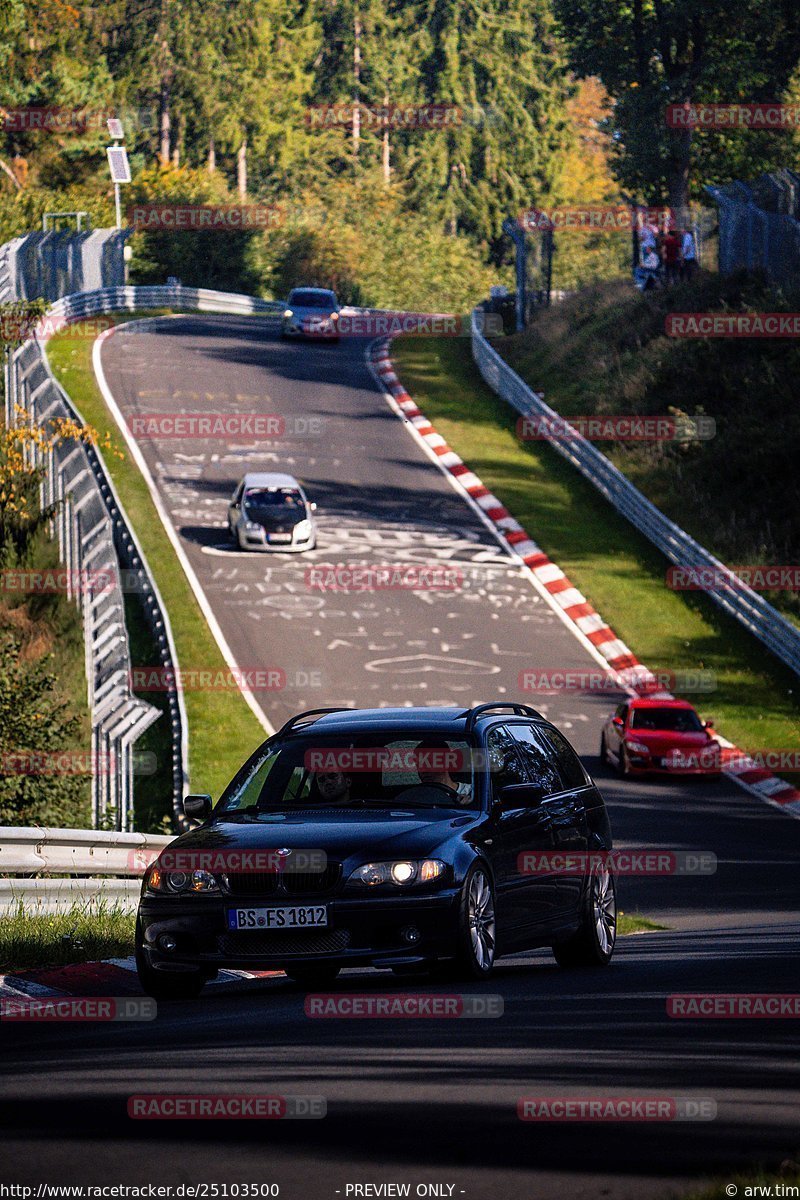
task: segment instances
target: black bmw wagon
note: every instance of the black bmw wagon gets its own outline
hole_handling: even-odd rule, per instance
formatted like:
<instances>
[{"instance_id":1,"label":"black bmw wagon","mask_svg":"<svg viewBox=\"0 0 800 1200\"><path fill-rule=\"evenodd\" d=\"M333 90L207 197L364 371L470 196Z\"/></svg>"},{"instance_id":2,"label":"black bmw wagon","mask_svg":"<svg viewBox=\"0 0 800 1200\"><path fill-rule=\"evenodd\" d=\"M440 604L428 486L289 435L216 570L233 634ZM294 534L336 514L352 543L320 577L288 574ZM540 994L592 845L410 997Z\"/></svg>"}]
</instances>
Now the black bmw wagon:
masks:
<instances>
[{"instance_id":1,"label":"black bmw wagon","mask_svg":"<svg viewBox=\"0 0 800 1200\"><path fill-rule=\"evenodd\" d=\"M347 966L385 968L400 974L432 969L475 981L488 977L498 956L549 945L561 966L605 966L613 955L616 933L616 887L606 856L613 846L604 799L562 733L527 704L497 703L470 708L328 709L301 713L262 744L238 772L214 807L209 796L187 796L184 812L199 825L172 842L145 872L136 928L136 962L144 990L159 998L191 998L221 969L281 970L302 986L326 986Z\"/></svg>"}]
</instances>

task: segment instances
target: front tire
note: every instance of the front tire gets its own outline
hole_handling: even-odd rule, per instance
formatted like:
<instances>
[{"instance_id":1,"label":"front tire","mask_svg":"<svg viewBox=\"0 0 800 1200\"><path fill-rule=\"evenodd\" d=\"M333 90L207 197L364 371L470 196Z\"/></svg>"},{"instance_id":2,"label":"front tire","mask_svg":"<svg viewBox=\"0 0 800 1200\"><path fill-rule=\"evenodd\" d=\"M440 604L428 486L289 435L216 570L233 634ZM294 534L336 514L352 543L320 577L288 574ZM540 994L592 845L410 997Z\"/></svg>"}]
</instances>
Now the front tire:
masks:
<instances>
[{"instance_id":1,"label":"front tire","mask_svg":"<svg viewBox=\"0 0 800 1200\"><path fill-rule=\"evenodd\" d=\"M482 980L488 978L494 967L496 942L495 894L493 884L487 870L482 865L476 865L471 868L463 885L459 907L458 949L452 968L457 977L469 980Z\"/></svg>"},{"instance_id":2,"label":"front tire","mask_svg":"<svg viewBox=\"0 0 800 1200\"><path fill-rule=\"evenodd\" d=\"M616 886L612 871L605 865L593 870L584 899L580 928L571 938L552 947L556 962L563 967L592 967L608 965L614 953L617 925Z\"/></svg>"}]
</instances>

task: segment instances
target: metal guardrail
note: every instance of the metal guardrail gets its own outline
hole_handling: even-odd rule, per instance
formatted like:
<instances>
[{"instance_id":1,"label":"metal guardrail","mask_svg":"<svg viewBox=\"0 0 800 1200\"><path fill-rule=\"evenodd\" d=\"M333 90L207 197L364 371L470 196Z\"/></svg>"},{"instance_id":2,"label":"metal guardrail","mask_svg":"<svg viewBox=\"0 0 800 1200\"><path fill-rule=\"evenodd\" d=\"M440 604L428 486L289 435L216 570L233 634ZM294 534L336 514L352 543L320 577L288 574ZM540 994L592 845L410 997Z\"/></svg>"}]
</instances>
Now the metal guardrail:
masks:
<instances>
[{"instance_id":1,"label":"metal guardrail","mask_svg":"<svg viewBox=\"0 0 800 1200\"><path fill-rule=\"evenodd\" d=\"M172 841L172 837L161 835L31 827L19 828L0 828L0 877L0 915L15 911L21 902L26 911L52 912L75 904L95 905L98 901L132 910L138 901L141 875L151 860Z\"/></svg>"},{"instance_id":2,"label":"metal guardrail","mask_svg":"<svg viewBox=\"0 0 800 1200\"><path fill-rule=\"evenodd\" d=\"M552 447L597 488L606 499L674 564L699 570L700 584L705 570L714 583L703 590L728 614L741 624L796 673L800 674L800 631L761 596L735 578L726 566L670 520L653 504L593 445L576 431L569 441L547 438ZM489 387L521 414L548 418L558 425L563 419L515 373L482 335L479 325L480 313L472 313L472 353L479 370Z\"/></svg>"},{"instance_id":3,"label":"metal guardrail","mask_svg":"<svg viewBox=\"0 0 800 1200\"><path fill-rule=\"evenodd\" d=\"M110 503L111 487L98 453L91 445L65 440L47 452L34 445L29 452L34 465L46 468L40 496L43 506L59 503L54 521L60 557L65 566L67 594L79 604L84 620L88 696L92 717L92 814L96 828L113 821L120 830L133 826L133 745L139 737L160 715L159 710L135 696L130 687L130 659L117 545L132 540L122 514ZM54 418L81 418L51 374L39 342L32 338L8 356L6 367L6 424L13 427L23 421L38 426ZM131 556L128 565L139 573L142 590L148 592L147 573L143 561Z\"/></svg>"},{"instance_id":4,"label":"metal guardrail","mask_svg":"<svg viewBox=\"0 0 800 1200\"><path fill-rule=\"evenodd\" d=\"M166 610L135 534L97 451L90 445L69 443L57 446L43 462L41 452L32 451L36 464L47 468L41 499L43 504L60 503L55 523L61 560L65 565L69 595L80 605L84 617L89 698L92 715L92 811L95 828L114 822L119 830L132 829L134 753L135 740L161 715L157 709L136 697L130 689L130 661L120 567L141 596L144 612L168 678L177 679L177 656ZM175 286L105 288L64 297L49 308L48 317L58 324L115 312L164 307L278 317L284 305L248 296ZM50 371L43 345L34 337L5 358L6 423L18 424L20 407L32 425L60 416L82 421L81 415ZM180 805L188 783L188 740L184 698L177 685L166 693L172 744L172 818L179 831L189 827ZM16 298L8 245L0 247L0 300ZM90 580L101 581L93 589Z\"/></svg>"}]
</instances>

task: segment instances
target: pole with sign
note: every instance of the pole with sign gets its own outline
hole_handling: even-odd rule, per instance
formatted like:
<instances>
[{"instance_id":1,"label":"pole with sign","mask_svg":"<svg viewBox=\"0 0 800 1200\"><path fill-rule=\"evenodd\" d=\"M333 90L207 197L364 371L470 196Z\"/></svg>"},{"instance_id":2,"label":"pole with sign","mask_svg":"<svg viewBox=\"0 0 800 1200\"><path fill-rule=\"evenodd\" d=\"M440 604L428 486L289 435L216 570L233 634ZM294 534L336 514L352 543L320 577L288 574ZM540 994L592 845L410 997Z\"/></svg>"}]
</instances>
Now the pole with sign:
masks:
<instances>
[{"instance_id":1,"label":"pole with sign","mask_svg":"<svg viewBox=\"0 0 800 1200\"><path fill-rule=\"evenodd\" d=\"M107 155L112 181L114 185L116 227L119 231L122 227L121 212L120 184L131 184L131 171L126 149L118 143L124 140L124 131L122 123L119 119L112 118L107 121L108 133L114 140L114 145L107 148Z\"/></svg>"}]
</instances>

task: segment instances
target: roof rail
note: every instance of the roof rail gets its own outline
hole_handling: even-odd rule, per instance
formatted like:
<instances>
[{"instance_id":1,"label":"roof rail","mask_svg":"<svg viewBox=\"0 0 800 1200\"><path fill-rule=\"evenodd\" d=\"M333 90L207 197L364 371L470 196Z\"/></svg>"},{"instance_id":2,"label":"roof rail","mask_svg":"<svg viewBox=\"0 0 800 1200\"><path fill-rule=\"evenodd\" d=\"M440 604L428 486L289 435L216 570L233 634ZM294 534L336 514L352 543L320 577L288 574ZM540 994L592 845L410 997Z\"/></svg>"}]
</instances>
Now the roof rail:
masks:
<instances>
[{"instance_id":1,"label":"roof rail","mask_svg":"<svg viewBox=\"0 0 800 1200\"><path fill-rule=\"evenodd\" d=\"M327 714L346 711L354 711L346 705L326 708L319 708L305 711L290 718L277 732L275 736L279 737L292 731L299 723L307 718L318 717Z\"/></svg>"},{"instance_id":2,"label":"roof rail","mask_svg":"<svg viewBox=\"0 0 800 1200\"><path fill-rule=\"evenodd\" d=\"M467 720L466 732L473 732L478 719L483 713L493 710L502 709L509 709L516 715L533 717L544 720L543 715L531 706L521 703L503 702L481 704L466 711Z\"/></svg>"}]
</instances>

